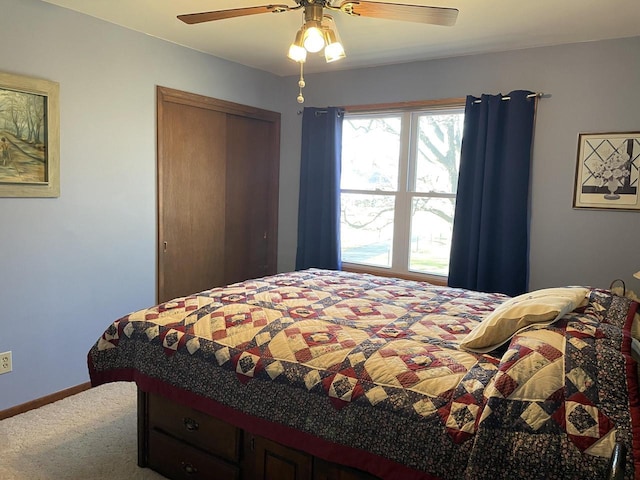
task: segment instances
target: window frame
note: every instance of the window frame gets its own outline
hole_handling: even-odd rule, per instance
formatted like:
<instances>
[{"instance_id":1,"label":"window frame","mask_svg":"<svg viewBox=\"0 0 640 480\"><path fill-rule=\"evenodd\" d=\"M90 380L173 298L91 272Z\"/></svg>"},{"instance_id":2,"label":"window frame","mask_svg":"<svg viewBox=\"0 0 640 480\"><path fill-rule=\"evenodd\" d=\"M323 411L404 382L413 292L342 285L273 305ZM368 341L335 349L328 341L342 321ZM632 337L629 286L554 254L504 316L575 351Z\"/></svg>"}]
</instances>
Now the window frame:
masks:
<instances>
[{"instance_id":1,"label":"window frame","mask_svg":"<svg viewBox=\"0 0 640 480\"><path fill-rule=\"evenodd\" d=\"M434 197L455 198L456 194L444 194L419 192L415 192L416 143L413 139L417 132L419 122L411 121L409 129L403 128L401 132L398 185L396 191L385 191L371 192L366 190L346 189L341 189L341 193L372 193L384 195L394 195L396 203L396 212L398 212L397 202L403 203L399 210L408 218L408 224L394 221L394 229L391 268L342 261L342 270L360 273L369 273L383 276L396 277L427 282L438 285L447 285L448 276L410 271L408 263L405 269L398 266L398 248L408 260L409 238L411 229L410 216L410 206L412 198L419 197ZM464 110L466 99L464 97L446 99L396 103L344 106L345 115L377 115L394 114L414 116L418 117L421 113L451 110ZM406 120L402 118L403 126ZM410 217L406 216L408 210Z\"/></svg>"}]
</instances>

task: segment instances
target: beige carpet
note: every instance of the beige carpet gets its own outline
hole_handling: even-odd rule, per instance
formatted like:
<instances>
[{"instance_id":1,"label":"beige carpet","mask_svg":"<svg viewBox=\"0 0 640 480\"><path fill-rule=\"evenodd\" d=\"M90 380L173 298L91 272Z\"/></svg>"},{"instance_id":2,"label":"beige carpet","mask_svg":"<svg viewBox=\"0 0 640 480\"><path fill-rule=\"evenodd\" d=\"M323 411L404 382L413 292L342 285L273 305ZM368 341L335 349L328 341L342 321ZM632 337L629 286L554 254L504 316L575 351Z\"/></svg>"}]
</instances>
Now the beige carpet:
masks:
<instances>
[{"instance_id":1,"label":"beige carpet","mask_svg":"<svg viewBox=\"0 0 640 480\"><path fill-rule=\"evenodd\" d=\"M0 480L68 480L102 479L159 480L165 478L150 470L137 467L136 413L136 389L133 383L121 382L100 386L40 408L0 421Z\"/></svg>"}]
</instances>

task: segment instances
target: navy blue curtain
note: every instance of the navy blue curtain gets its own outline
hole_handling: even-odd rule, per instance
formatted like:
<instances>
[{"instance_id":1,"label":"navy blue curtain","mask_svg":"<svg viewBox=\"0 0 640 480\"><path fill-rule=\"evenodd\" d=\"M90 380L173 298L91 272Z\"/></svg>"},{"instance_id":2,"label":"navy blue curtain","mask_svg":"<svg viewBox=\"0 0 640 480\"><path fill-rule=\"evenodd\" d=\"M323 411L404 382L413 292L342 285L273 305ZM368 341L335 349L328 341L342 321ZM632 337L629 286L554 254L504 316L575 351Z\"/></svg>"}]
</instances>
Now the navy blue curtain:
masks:
<instances>
[{"instance_id":1,"label":"navy blue curtain","mask_svg":"<svg viewBox=\"0 0 640 480\"><path fill-rule=\"evenodd\" d=\"M340 242L340 184L343 110L337 107L321 108L312 108L308 107L303 110L300 185L298 220L298 243L296 259L296 270L314 267L337 270L341 269Z\"/></svg>"},{"instance_id":2,"label":"navy blue curtain","mask_svg":"<svg viewBox=\"0 0 640 480\"><path fill-rule=\"evenodd\" d=\"M469 95L466 100L465 115L449 274L449 285L485 292L499 292L514 296L526 292L528 281L529 227L529 190L531 155L536 98L530 91L519 90L509 93L510 100L503 100L501 95L484 95L479 99Z\"/></svg>"}]
</instances>

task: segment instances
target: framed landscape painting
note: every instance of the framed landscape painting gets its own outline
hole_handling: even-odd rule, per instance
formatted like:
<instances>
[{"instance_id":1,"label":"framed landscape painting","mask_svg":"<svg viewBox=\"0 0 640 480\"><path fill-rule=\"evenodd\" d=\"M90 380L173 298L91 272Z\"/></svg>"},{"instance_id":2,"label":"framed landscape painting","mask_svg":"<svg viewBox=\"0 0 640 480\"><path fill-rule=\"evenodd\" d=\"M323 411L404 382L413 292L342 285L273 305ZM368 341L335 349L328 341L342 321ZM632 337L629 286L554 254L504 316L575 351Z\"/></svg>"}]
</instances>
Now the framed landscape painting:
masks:
<instances>
[{"instance_id":1,"label":"framed landscape painting","mask_svg":"<svg viewBox=\"0 0 640 480\"><path fill-rule=\"evenodd\" d=\"M0 73L0 197L59 197L59 86L56 82L4 73Z\"/></svg>"},{"instance_id":2,"label":"framed landscape painting","mask_svg":"<svg viewBox=\"0 0 640 480\"><path fill-rule=\"evenodd\" d=\"M640 210L639 181L640 153L640 132L579 134L573 208L581 208L632 210Z\"/></svg>"}]
</instances>

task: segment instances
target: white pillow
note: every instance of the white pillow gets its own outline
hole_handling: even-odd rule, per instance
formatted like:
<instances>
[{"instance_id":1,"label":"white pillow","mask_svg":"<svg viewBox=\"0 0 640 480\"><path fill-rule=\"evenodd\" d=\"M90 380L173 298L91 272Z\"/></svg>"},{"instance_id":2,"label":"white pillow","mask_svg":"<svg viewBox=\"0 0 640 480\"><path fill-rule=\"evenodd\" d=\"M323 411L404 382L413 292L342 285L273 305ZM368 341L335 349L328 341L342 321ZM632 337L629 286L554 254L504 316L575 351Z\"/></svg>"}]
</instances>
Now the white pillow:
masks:
<instances>
[{"instance_id":1,"label":"white pillow","mask_svg":"<svg viewBox=\"0 0 640 480\"><path fill-rule=\"evenodd\" d=\"M579 287L562 287L543 289L526 293L510 299L500 305L477 325L464 339L460 345L463 349L479 353L485 353L495 349L509 340L521 330L533 324L548 325L559 319L567 313L572 311L585 301L590 289Z\"/></svg>"}]
</instances>

